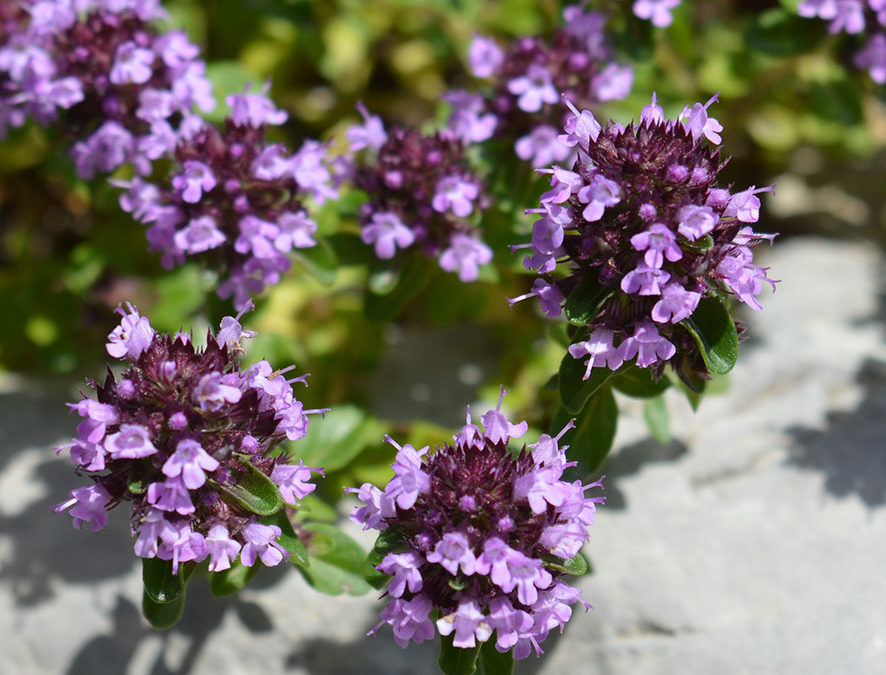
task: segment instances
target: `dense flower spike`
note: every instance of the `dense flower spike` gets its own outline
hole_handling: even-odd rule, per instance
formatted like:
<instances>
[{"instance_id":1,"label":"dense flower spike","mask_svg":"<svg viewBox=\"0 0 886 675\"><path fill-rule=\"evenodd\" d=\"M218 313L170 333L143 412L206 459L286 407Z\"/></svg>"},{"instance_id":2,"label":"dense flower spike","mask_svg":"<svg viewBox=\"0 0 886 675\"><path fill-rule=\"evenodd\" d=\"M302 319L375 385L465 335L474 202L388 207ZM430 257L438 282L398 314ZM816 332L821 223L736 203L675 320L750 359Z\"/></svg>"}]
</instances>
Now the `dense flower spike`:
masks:
<instances>
[{"instance_id":1,"label":"dense flower spike","mask_svg":"<svg viewBox=\"0 0 886 675\"><path fill-rule=\"evenodd\" d=\"M451 133L421 134L418 130L395 127L386 131L379 117L372 115L361 105L359 109L364 118L364 124L352 127L346 132L350 151L357 153L349 172L355 186L366 192L368 200L361 208L362 240L373 247L379 259L392 259L401 248L420 247L427 256L438 258L441 269L456 273L463 282L475 281L479 273L479 267L492 261L492 251L480 238L478 230L472 223L479 212L487 208L489 200L483 191L484 184L467 163L464 143Z\"/></svg>"},{"instance_id":2,"label":"dense flower spike","mask_svg":"<svg viewBox=\"0 0 886 675\"><path fill-rule=\"evenodd\" d=\"M174 125L181 129L195 109L210 111L216 105L197 47L188 42L183 32L158 33L151 23L166 16L158 1L112 0L10 0L0 14L0 137L4 136L8 128L22 126L29 116L44 125L57 119L61 110L65 132L76 140L72 152L79 176L86 178L113 171L124 163L131 163L140 174L148 174L159 153L156 145L175 134Z\"/></svg>"},{"instance_id":3,"label":"dense flower spike","mask_svg":"<svg viewBox=\"0 0 886 675\"><path fill-rule=\"evenodd\" d=\"M69 508L76 528L88 522L94 531L105 527L108 509L126 500L132 504L132 531L136 556L171 561L174 574L183 562L209 560L210 571L227 570L237 558L248 567L258 559L268 566L278 565L288 554L276 540L282 534L279 526L264 524L235 497L240 483L258 471L279 488L283 501L292 505L315 489L309 481L311 473L323 470L290 463L288 457L275 452L281 441L302 439L308 424L308 414L325 411L307 410L292 394L291 383L305 381L305 376L287 379L263 360L241 372L238 359L242 340L255 334L241 329L238 317L226 317L217 336L209 333L205 349L196 348L190 336L182 333L173 336L158 334L132 305L127 305L120 326L109 335L107 353L130 363L119 379L109 372L104 384L93 383L98 399L86 398L69 406L82 417L77 438L66 445L79 474L87 474L94 483L71 490L70 499L54 507L58 512Z\"/></svg>"},{"instance_id":4,"label":"dense flower spike","mask_svg":"<svg viewBox=\"0 0 886 675\"><path fill-rule=\"evenodd\" d=\"M176 162L168 182L156 185L139 179L116 183L127 190L121 197L121 207L149 226L146 233L151 248L162 253L164 265L170 267L196 255L223 276L217 293L222 297L233 297L236 309L244 307L252 294L259 293L265 286L277 283L292 264L288 254L294 249L314 247L317 224L309 216L303 202L308 195L317 203L336 196L326 148L315 141L308 141L293 155L282 145L265 143L267 125L280 125L288 117L262 93L247 93L229 96L227 102L232 111L222 131L198 118L191 116L177 133L167 126L153 138L157 155L170 154Z\"/></svg>"},{"instance_id":5,"label":"dense flower spike","mask_svg":"<svg viewBox=\"0 0 886 675\"><path fill-rule=\"evenodd\" d=\"M718 186L717 175L723 166L717 147L723 127L707 113L712 100L684 108L678 120L668 120L654 98L643 110L639 121L624 127L611 121L602 129L589 112L573 110L563 140L579 148L579 157L572 169L550 168L551 188L542 198L530 244L515 247L532 249L523 264L541 274L530 294L510 302L538 295L546 315L557 316L561 305L572 292L598 300L587 324L587 339L570 345L570 355L586 361L586 379L594 367L616 368L636 358L636 365L660 372L678 354L682 368L703 378L708 375L695 342L682 322L693 315L703 297L725 292L755 309L761 309L756 297L763 282L774 284L764 269L754 264L751 246L773 236L754 233L749 224L758 221L760 201L756 195L772 188L751 188L735 193Z\"/></svg>"},{"instance_id":6,"label":"dense flower spike","mask_svg":"<svg viewBox=\"0 0 886 675\"><path fill-rule=\"evenodd\" d=\"M796 9L800 16L808 18L819 18L830 22L827 30L831 33L843 32L864 36L866 40L865 46L855 55L854 62L856 66L867 70L874 81L880 84L886 83L886 2L882 0L802 0Z\"/></svg>"},{"instance_id":7,"label":"dense flower spike","mask_svg":"<svg viewBox=\"0 0 886 675\"><path fill-rule=\"evenodd\" d=\"M523 37L502 48L490 37L476 36L469 52L470 67L477 78L491 79L493 90L487 99L454 91L447 96L454 109L449 124L450 133L468 142L483 141L495 134L503 138L516 138L515 151L518 156L538 167L564 161L571 155L571 149L557 142L558 131L564 120L559 98L564 95L583 107L592 107L602 102L625 98L631 89L634 74L631 66L616 64L604 32L606 16L586 11L579 5L570 5L563 10L564 24L546 41L539 36Z\"/></svg>"},{"instance_id":8,"label":"dense flower spike","mask_svg":"<svg viewBox=\"0 0 886 675\"><path fill-rule=\"evenodd\" d=\"M391 550L376 568L392 577L387 589L388 602L373 633L386 623L393 627L395 640L401 647L433 637L435 627L443 637L454 633L453 646L467 649L495 637L495 648L503 653L513 648L516 658L525 658L544 641L551 629L562 628L571 616L571 604L579 600L580 592L563 583L563 562L576 556L587 539L596 508L605 498L584 496L588 489L602 486L600 481L585 485L560 480L569 463L558 438L542 435L538 442L515 454L506 447L510 440L526 434L527 423L512 424L501 411L501 398L498 407L482 415L483 431L471 422L470 410L454 445L445 444L432 453L388 440L397 450L394 478L382 490L369 483L354 491L366 504L353 512L352 518L366 528L396 532Z\"/></svg>"}]
</instances>

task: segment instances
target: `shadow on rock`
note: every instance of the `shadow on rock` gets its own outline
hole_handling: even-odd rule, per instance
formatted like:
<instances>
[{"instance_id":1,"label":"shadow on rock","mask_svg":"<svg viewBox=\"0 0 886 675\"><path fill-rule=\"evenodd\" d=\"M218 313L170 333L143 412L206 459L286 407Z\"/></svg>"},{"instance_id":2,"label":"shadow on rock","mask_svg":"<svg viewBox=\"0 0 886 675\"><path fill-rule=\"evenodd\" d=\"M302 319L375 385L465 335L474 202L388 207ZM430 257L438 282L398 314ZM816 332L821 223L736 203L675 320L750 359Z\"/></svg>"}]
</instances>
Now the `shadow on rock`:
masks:
<instances>
[{"instance_id":1,"label":"shadow on rock","mask_svg":"<svg viewBox=\"0 0 886 675\"><path fill-rule=\"evenodd\" d=\"M161 633L149 628L141 617L141 610L127 599L119 597L113 612L114 629L112 633L97 636L84 645L77 654L68 669L65 675L117 675L130 669L137 650L146 642L157 642L149 672L153 675L185 675L191 672L211 635L232 611L247 632L262 633L273 631L274 627L270 618L260 606L237 597L227 598L211 598L207 581L197 577L188 584L188 596L183 617L173 629ZM174 641L178 645L174 651L166 648ZM175 652L175 663L169 663L169 654ZM183 650L177 647L183 642L188 646Z\"/></svg>"},{"instance_id":2,"label":"shadow on rock","mask_svg":"<svg viewBox=\"0 0 886 675\"><path fill-rule=\"evenodd\" d=\"M865 388L865 396L856 411L829 414L827 427L824 431L804 428L790 429L793 440L788 463L804 468L822 471L825 476L825 489L833 495L842 497L855 494L869 507L886 505L886 363L870 360L863 364L857 381Z\"/></svg>"},{"instance_id":3,"label":"shadow on rock","mask_svg":"<svg viewBox=\"0 0 886 675\"><path fill-rule=\"evenodd\" d=\"M341 643L324 639L314 639L303 642L298 650L289 655L285 663L286 669L298 669L316 675L438 675L440 671L437 665L440 641L439 636L419 644L411 643L404 650L395 643L390 626L382 626L376 636L361 638L353 642ZM515 662L514 675L534 675L542 669L546 659L531 657ZM542 645L546 655L552 654L561 638L560 632L552 632ZM575 605L572 611L581 611L581 605ZM371 629L369 625L363 633Z\"/></svg>"},{"instance_id":4,"label":"shadow on rock","mask_svg":"<svg viewBox=\"0 0 886 675\"><path fill-rule=\"evenodd\" d=\"M677 459L687 453L687 446L678 440L672 440L668 445L663 445L650 438L625 447L608 458L603 468L603 472L606 477L604 481L605 509L626 509L626 500L623 492L619 490L618 485L621 479L638 473L643 466L649 463L672 461Z\"/></svg>"}]
</instances>

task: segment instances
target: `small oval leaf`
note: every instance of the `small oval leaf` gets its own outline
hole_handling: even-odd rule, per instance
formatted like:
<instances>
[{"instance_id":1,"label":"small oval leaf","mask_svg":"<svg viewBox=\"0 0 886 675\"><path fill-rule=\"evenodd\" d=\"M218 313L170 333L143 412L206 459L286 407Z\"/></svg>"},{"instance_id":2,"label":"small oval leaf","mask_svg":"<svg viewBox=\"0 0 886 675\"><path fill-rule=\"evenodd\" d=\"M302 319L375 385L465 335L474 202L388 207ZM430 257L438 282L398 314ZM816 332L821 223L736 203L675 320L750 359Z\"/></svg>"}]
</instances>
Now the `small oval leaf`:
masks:
<instances>
[{"instance_id":1,"label":"small oval leaf","mask_svg":"<svg viewBox=\"0 0 886 675\"><path fill-rule=\"evenodd\" d=\"M290 553L290 562L299 567L307 567L309 563L307 548L295 531L285 509L282 509L271 516L263 518L263 523L278 526L281 530L281 534L276 541L278 543Z\"/></svg>"},{"instance_id":2,"label":"small oval leaf","mask_svg":"<svg viewBox=\"0 0 886 675\"><path fill-rule=\"evenodd\" d=\"M559 388L561 401L565 409L571 414L576 415L584 408L588 398L593 395L621 370L613 371L606 367L593 368L587 381L582 379L585 373L586 367L584 363L585 359L576 359L567 351L561 362L559 372ZM631 368L632 364L626 364L623 369Z\"/></svg>"},{"instance_id":3,"label":"small oval leaf","mask_svg":"<svg viewBox=\"0 0 886 675\"><path fill-rule=\"evenodd\" d=\"M186 582L183 574L172 574L172 562L168 560L163 560L156 558L142 558L142 575L145 591L154 603L163 604L172 602L184 593Z\"/></svg>"},{"instance_id":4,"label":"small oval leaf","mask_svg":"<svg viewBox=\"0 0 886 675\"><path fill-rule=\"evenodd\" d=\"M453 645L453 635L445 637L441 635L441 645L438 660L438 666L444 675L473 675L477 668L477 664L480 648L480 643L472 648L458 648Z\"/></svg>"},{"instance_id":5,"label":"small oval leaf","mask_svg":"<svg viewBox=\"0 0 886 675\"><path fill-rule=\"evenodd\" d=\"M491 639L482 644L480 651L478 673L485 675L512 675L514 667L513 649L502 653L496 649L495 640Z\"/></svg>"},{"instance_id":6,"label":"small oval leaf","mask_svg":"<svg viewBox=\"0 0 886 675\"><path fill-rule=\"evenodd\" d=\"M702 299L692 316L680 322L696 341L705 364L711 374L725 374L733 368L737 360L738 350L738 337L734 321L721 301L713 296Z\"/></svg>"},{"instance_id":7,"label":"small oval leaf","mask_svg":"<svg viewBox=\"0 0 886 675\"><path fill-rule=\"evenodd\" d=\"M602 465L611 449L617 427L618 409L611 387L607 387L597 391L587 402L584 408L575 417L575 428L571 429L562 437L561 444L570 445L567 454L569 459L577 462L578 476L591 474ZM551 433L556 434L567 424L572 415L565 408L561 408L555 417L552 426Z\"/></svg>"},{"instance_id":8,"label":"small oval leaf","mask_svg":"<svg viewBox=\"0 0 886 675\"><path fill-rule=\"evenodd\" d=\"M659 395L670 386L670 382L663 377L657 380L652 377L651 369L631 366L626 369L620 369L619 373L612 379L612 384L615 389L629 396L637 398L651 398Z\"/></svg>"},{"instance_id":9,"label":"small oval leaf","mask_svg":"<svg viewBox=\"0 0 886 675\"><path fill-rule=\"evenodd\" d=\"M174 600L169 602L159 603L154 601L146 589L143 594L142 607L143 614L152 627L158 630L165 630L170 628L178 622L183 614L185 602L185 594L183 593Z\"/></svg>"},{"instance_id":10,"label":"small oval leaf","mask_svg":"<svg viewBox=\"0 0 886 675\"><path fill-rule=\"evenodd\" d=\"M586 274L581 281L573 290L566 299L564 305L564 315L570 323L580 326L588 326L593 320L599 311L601 306L615 291L616 286L612 284L601 286L591 274Z\"/></svg>"},{"instance_id":11,"label":"small oval leaf","mask_svg":"<svg viewBox=\"0 0 886 675\"><path fill-rule=\"evenodd\" d=\"M274 514L283 507L283 502L277 487L269 477L248 461L242 461L245 470L236 474L236 483L227 484L213 483L225 501L232 502L257 515L265 516Z\"/></svg>"},{"instance_id":12,"label":"small oval leaf","mask_svg":"<svg viewBox=\"0 0 886 675\"><path fill-rule=\"evenodd\" d=\"M643 416L650 433L655 440L663 445L667 445L670 441L669 417L664 396L659 396L644 401L643 410Z\"/></svg>"},{"instance_id":13,"label":"small oval leaf","mask_svg":"<svg viewBox=\"0 0 886 675\"><path fill-rule=\"evenodd\" d=\"M567 560L560 558L555 558L554 556L546 557L543 563L546 568L570 575L579 576L587 574L590 568L587 560L580 550L579 553Z\"/></svg>"},{"instance_id":14,"label":"small oval leaf","mask_svg":"<svg viewBox=\"0 0 886 675\"><path fill-rule=\"evenodd\" d=\"M236 560L229 569L217 572L210 573L210 590L213 596L221 597L234 594L243 589L256 572L259 566L255 565L248 567Z\"/></svg>"},{"instance_id":15,"label":"small oval leaf","mask_svg":"<svg viewBox=\"0 0 886 675\"><path fill-rule=\"evenodd\" d=\"M298 568L302 575L318 591L333 595L346 592L351 595L362 595L373 589L366 577L378 576L376 572L368 562L366 553L358 543L336 526L325 523L305 523L301 528L309 534L306 544L310 562L308 568Z\"/></svg>"}]
</instances>

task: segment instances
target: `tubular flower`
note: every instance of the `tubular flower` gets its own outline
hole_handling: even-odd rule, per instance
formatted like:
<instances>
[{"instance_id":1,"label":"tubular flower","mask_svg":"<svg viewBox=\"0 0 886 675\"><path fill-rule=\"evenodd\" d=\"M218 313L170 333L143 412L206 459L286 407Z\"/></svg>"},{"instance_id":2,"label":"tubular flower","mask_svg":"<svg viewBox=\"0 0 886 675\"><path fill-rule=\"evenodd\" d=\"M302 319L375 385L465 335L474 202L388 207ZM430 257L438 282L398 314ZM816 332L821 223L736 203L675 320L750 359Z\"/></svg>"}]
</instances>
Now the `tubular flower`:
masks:
<instances>
[{"instance_id":1,"label":"tubular flower","mask_svg":"<svg viewBox=\"0 0 886 675\"><path fill-rule=\"evenodd\" d=\"M580 5L569 5L563 11L564 23L547 40L540 36L527 36L515 40L503 48L492 38L476 35L469 51L470 68L476 77L489 80L493 91L486 97L458 91L448 93L447 98L453 106L447 132L468 142L482 141L494 135L504 138L517 139L514 148L518 157L537 167L567 160L572 154L571 148L557 141L558 130L564 120L559 98L564 95L583 107L592 107L606 101L622 99L629 93L633 82L632 66L617 64L604 32L606 18L603 14L585 11Z\"/></svg>"},{"instance_id":2,"label":"tubular flower","mask_svg":"<svg viewBox=\"0 0 886 675\"><path fill-rule=\"evenodd\" d=\"M275 449L284 439L297 440L304 436L309 414L323 411L305 409L292 393L291 382L305 382L305 376L287 379L263 360L241 372L238 359L242 340L255 334L241 329L238 317L226 317L218 334L209 333L205 349L195 347L189 334L158 335L132 305L127 305L120 326L109 335L108 353L130 363L119 379L110 371L103 384L92 382L98 396L68 405L83 418L77 428L78 436L66 445L78 473L91 477L92 485L73 489L68 500L54 507L58 513L68 508L78 529L86 521L95 531L106 525L108 509L122 502L131 502L135 555L171 561L174 574L183 562L208 560L211 572L227 569L238 558L249 567L259 558L265 565L276 565L289 555L276 539L282 535L280 527L263 523L244 503L242 483L255 484L257 473L265 485L276 485L284 502L292 504L314 490L309 474L323 470L294 463Z\"/></svg>"},{"instance_id":3,"label":"tubular flower","mask_svg":"<svg viewBox=\"0 0 886 675\"><path fill-rule=\"evenodd\" d=\"M866 45L854 56L854 65L859 68L866 69L873 80L879 84L886 84L886 2L882 0L802 0L797 7L798 15L807 18L818 18L829 21L828 32L833 34L843 32L850 34L863 36Z\"/></svg>"},{"instance_id":4,"label":"tubular flower","mask_svg":"<svg viewBox=\"0 0 886 675\"><path fill-rule=\"evenodd\" d=\"M527 433L527 423L512 424L501 411L501 398L498 407L482 415L483 430L472 423L469 409L466 424L453 443L440 446L432 453L388 440L397 450L394 478L382 489L368 483L354 491L366 504L353 511L352 518L367 529L385 530L385 554L376 569L392 577L387 589L388 602L381 613L381 621L369 634L390 623L399 646L432 638L435 631L444 636L452 635L454 647L469 648L495 637L496 650L524 658L545 639L552 628L562 628L571 616L571 604L579 600L580 592L562 581L568 560L576 558L588 537L587 529L603 497L586 497L585 491L602 485L600 481L586 485L561 480L564 469L570 465L558 438L542 435L538 442L516 453L508 449L508 442Z\"/></svg>"},{"instance_id":5,"label":"tubular flower","mask_svg":"<svg viewBox=\"0 0 886 675\"><path fill-rule=\"evenodd\" d=\"M400 250L412 247L421 248L426 255L437 259L442 270L456 273L463 282L475 281L479 273L479 267L492 261L492 251L480 238L478 230L473 224L480 212L488 207L489 199L483 192L484 184L467 163L464 143L449 133L422 135L418 130L395 127L386 131L379 117L372 115L361 105L359 109L365 120L364 124L352 127L347 133L350 150L356 153L353 166L349 169L354 185L368 194L368 201L361 207L362 241L373 248L379 259L392 259Z\"/></svg>"},{"instance_id":6,"label":"tubular flower","mask_svg":"<svg viewBox=\"0 0 886 675\"><path fill-rule=\"evenodd\" d=\"M559 315L560 306L583 304L580 322L573 311L569 321L585 324L587 332L569 347L570 355L586 362L585 380L596 366L614 369L636 358L636 365L660 375L666 363L672 362L680 373L709 377L696 341L686 325L704 299L729 295L755 309L761 308L756 298L764 281L774 286L765 269L753 263L752 246L775 235L756 234L750 225L759 219L759 193L772 189L751 187L737 193L718 186L717 175L724 165L717 147L723 127L707 113L712 100L685 108L677 120L667 120L654 95L651 104L643 109L640 120L625 127L610 121L603 129L588 110L580 112L573 107L562 138L576 148L579 158L569 170L555 166L549 170L552 188L542 196L531 243L513 247L531 249L523 264L541 275L530 293L511 302L537 295L547 316Z\"/></svg>"},{"instance_id":7,"label":"tubular flower","mask_svg":"<svg viewBox=\"0 0 886 675\"><path fill-rule=\"evenodd\" d=\"M9 128L22 126L29 117L46 126L61 116L64 131L76 141L71 149L79 176L90 179L97 173L109 173L125 163L131 163L139 174L150 174L159 138L173 135L197 109L208 112L216 105L198 50L179 30L160 34L152 23L166 16L158 0L143 1L119 0L10 0L0 12L0 138Z\"/></svg>"},{"instance_id":8,"label":"tubular flower","mask_svg":"<svg viewBox=\"0 0 886 675\"><path fill-rule=\"evenodd\" d=\"M227 97L232 111L222 131L200 119L192 117L180 132L157 135L158 155L167 154L175 160L169 181L155 184L138 179L115 183L127 190L120 198L121 207L147 226L146 235L151 249L160 252L168 268L196 255L223 276L217 293L224 298L232 296L235 308L240 309L267 285L275 284L290 267L290 251L315 246L316 225L303 204L309 195L318 204L336 195L325 147L314 141L306 141L299 151L291 155L283 145L265 143L267 127L283 123L288 117L263 94L246 92Z\"/></svg>"}]
</instances>

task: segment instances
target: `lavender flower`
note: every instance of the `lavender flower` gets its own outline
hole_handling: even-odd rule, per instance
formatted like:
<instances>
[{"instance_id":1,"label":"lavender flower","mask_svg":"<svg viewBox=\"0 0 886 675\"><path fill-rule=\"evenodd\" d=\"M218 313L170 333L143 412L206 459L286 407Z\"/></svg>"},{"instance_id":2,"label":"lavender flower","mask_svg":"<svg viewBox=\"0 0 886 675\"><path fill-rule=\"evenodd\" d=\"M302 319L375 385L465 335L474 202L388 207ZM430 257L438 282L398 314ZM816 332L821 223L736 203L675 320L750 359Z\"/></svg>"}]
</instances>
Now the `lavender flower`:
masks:
<instances>
[{"instance_id":1,"label":"lavender flower","mask_svg":"<svg viewBox=\"0 0 886 675\"><path fill-rule=\"evenodd\" d=\"M563 628L580 593L564 583L563 561L577 556L588 535L596 507L605 498L584 496L588 489L601 486L600 481L585 485L561 480L564 469L570 465L558 439L546 435L519 453L510 452L507 443L526 434L527 423L512 424L501 411L504 389L497 408L482 415L483 430L472 423L469 408L465 427L455 437L455 445L444 444L431 453L387 439L397 450L394 478L382 490L369 483L354 491L366 504L353 512L352 518L366 528L394 532L392 549L376 568L392 577L387 589L388 602L381 612L381 622L370 631L371 635L390 623L399 646L432 638L435 630L444 636L453 635L454 647L470 648L495 636L496 649L502 653L513 649L516 658L525 658L534 649L541 654L540 644L553 628Z\"/></svg>"},{"instance_id":2,"label":"lavender flower","mask_svg":"<svg viewBox=\"0 0 886 675\"><path fill-rule=\"evenodd\" d=\"M184 130L159 140L158 153L171 155L176 163L167 182L154 185L137 179L115 183L128 190L120 198L121 206L148 227L146 235L152 250L160 252L167 268L196 255L223 276L217 293L224 298L232 296L237 310L245 306L251 295L260 292L265 286L277 283L290 266L290 251L315 246L316 224L303 205L308 196L318 203L335 196L326 148L309 140L292 156L283 145L265 143L267 126L284 122L288 116L260 91L229 96L227 101L233 111L222 131L194 116L181 123Z\"/></svg>"},{"instance_id":3,"label":"lavender flower","mask_svg":"<svg viewBox=\"0 0 886 675\"><path fill-rule=\"evenodd\" d=\"M662 28L669 26L673 20L671 13L673 9L680 5L681 0L634 0L632 7L633 13L639 18L648 20L656 26Z\"/></svg>"},{"instance_id":4,"label":"lavender flower","mask_svg":"<svg viewBox=\"0 0 886 675\"><path fill-rule=\"evenodd\" d=\"M629 92L634 78L631 66L615 64L604 31L606 18L603 14L585 11L580 5L569 5L563 11L564 24L547 41L539 36L523 37L502 48L491 38L476 35L469 51L470 66L475 77L491 80L492 93L484 99L478 96L471 97L463 92L450 92L446 98L454 106L448 125L449 133L467 142L481 142L495 133L498 137L516 139L515 151L519 158L530 162L537 167L566 160L572 151L558 142L556 129L562 126L563 114L559 102L562 94L584 107L592 107L602 102L624 98Z\"/></svg>"},{"instance_id":5,"label":"lavender flower","mask_svg":"<svg viewBox=\"0 0 886 675\"><path fill-rule=\"evenodd\" d=\"M215 105L203 62L198 60L199 50L180 32L158 33L151 23L166 16L158 2L120 2L116 0L41 0L34 2L15 0L4 11L0 50L0 137L4 136L8 127L21 127L29 117L46 126L61 116L66 134L76 140L71 151L80 177L90 178L97 172L108 173L125 163L131 163L140 174L149 174L153 160L157 159L156 136L196 110L211 111Z\"/></svg>"},{"instance_id":6,"label":"lavender flower","mask_svg":"<svg viewBox=\"0 0 886 675\"><path fill-rule=\"evenodd\" d=\"M258 558L266 565L278 565L288 554L278 542L280 527L263 524L237 497L239 483L252 472L260 472L278 486L284 502L293 505L313 490L310 473L323 470L289 463L289 458L275 450L283 439L297 440L305 434L309 414L325 411L306 409L292 394L291 383L305 381L305 376L287 379L264 360L241 372L238 360L242 339L255 335L240 328L239 317L225 317L218 335L209 333L205 349L196 348L190 336L180 333L175 336L158 334L131 304L126 306L120 326L110 334L107 349L110 355L130 361L118 380L110 371L103 384L92 382L98 400L87 398L69 406L82 417L77 438L61 448L69 448L78 473L89 475L93 484L71 490L70 499L54 507L57 513L69 508L76 528L86 521L95 530L105 527L108 509L124 501L132 503L132 531L136 556L172 561L173 574L184 561L199 562L209 557L211 571L227 570L239 554L243 564L251 567Z\"/></svg>"},{"instance_id":7,"label":"lavender flower","mask_svg":"<svg viewBox=\"0 0 886 675\"><path fill-rule=\"evenodd\" d=\"M587 323L587 339L570 345L569 354L586 362L585 380L596 366L616 369L630 360L660 376L665 365L679 355L679 366L703 378L708 376L696 343L683 322L693 316L702 298L728 294L755 309L761 309L756 297L763 283L775 284L753 260L752 246L774 236L755 233L749 224L759 220L759 193L772 189L752 187L734 194L718 185L716 176L723 166L717 146L723 126L707 112L714 99L685 108L677 120L667 120L654 95L651 104L644 108L639 122L624 127L611 121L602 129L588 110L580 113L573 107L563 140L577 148L579 157L572 169L550 168L551 189L542 196L531 243L514 247L531 249L523 265L542 274L530 293L509 302L539 296L547 316L559 314L559 306L577 287L598 289L600 302Z\"/></svg>"},{"instance_id":8,"label":"lavender flower","mask_svg":"<svg viewBox=\"0 0 886 675\"><path fill-rule=\"evenodd\" d=\"M881 0L804 0L797 7L798 15L807 18L818 18L829 21L828 32L834 34L841 32L856 35L862 35L865 39L865 46L854 56L854 63L856 67L868 70L870 77L879 84L886 84L886 2Z\"/></svg>"},{"instance_id":9,"label":"lavender flower","mask_svg":"<svg viewBox=\"0 0 886 675\"><path fill-rule=\"evenodd\" d=\"M479 273L479 267L491 261L492 251L480 238L478 229L472 224L472 217L488 207L489 200L483 192L484 185L466 161L464 143L453 133L422 134L416 130L394 127L386 132L380 118L369 114L361 104L359 108L365 124L352 127L346 134L350 144L349 149L357 154L350 172L354 185L367 193L368 201L361 208L362 240L373 247L377 256L383 259L393 259L398 251L415 246L421 247L426 255L438 258L441 269L456 273L463 282L475 281ZM473 131L465 131L465 135L476 138L484 121L462 121L466 128L474 123ZM465 109L465 120L473 113Z\"/></svg>"}]
</instances>

